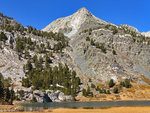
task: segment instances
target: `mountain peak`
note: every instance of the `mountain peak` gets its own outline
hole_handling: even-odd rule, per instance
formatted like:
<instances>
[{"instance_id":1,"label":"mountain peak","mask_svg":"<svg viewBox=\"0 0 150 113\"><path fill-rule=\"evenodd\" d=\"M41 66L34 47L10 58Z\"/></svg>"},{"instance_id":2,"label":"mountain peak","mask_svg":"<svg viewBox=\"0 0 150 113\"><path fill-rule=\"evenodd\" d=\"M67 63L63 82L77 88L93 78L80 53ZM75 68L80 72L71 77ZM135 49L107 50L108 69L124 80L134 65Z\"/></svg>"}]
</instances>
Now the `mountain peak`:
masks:
<instances>
[{"instance_id":1,"label":"mountain peak","mask_svg":"<svg viewBox=\"0 0 150 113\"><path fill-rule=\"evenodd\" d=\"M81 26L85 26L85 23L87 26L87 23L91 25L91 24L94 25L98 24L99 23L105 23L103 24L108 23L104 21L99 19L99 18L96 17L91 13L84 7L80 9L72 15L71 15L67 17L61 18L54 21L44 28L43 31L51 32L49 31L56 32L60 32L64 33L65 36L69 37L69 38L73 36L78 32L81 27Z\"/></svg>"},{"instance_id":2,"label":"mountain peak","mask_svg":"<svg viewBox=\"0 0 150 113\"><path fill-rule=\"evenodd\" d=\"M91 13L84 7L82 8L81 8L76 12L83 13Z\"/></svg>"},{"instance_id":3,"label":"mountain peak","mask_svg":"<svg viewBox=\"0 0 150 113\"><path fill-rule=\"evenodd\" d=\"M79 15L86 16L92 16L92 13L91 13L84 7L80 9L75 13L76 16L76 13L79 17Z\"/></svg>"}]
</instances>

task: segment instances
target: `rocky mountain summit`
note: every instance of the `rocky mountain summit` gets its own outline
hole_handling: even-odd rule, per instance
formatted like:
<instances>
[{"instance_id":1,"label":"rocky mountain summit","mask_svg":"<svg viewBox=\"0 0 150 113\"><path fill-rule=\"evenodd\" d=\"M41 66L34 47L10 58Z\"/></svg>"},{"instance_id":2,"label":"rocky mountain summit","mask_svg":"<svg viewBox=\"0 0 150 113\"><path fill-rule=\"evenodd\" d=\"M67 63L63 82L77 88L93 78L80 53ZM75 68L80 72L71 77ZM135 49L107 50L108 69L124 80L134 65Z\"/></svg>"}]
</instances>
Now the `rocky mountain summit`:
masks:
<instances>
[{"instance_id":1,"label":"rocky mountain summit","mask_svg":"<svg viewBox=\"0 0 150 113\"><path fill-rule=\"evenodd\" d=\"M85 8L82 8L77 11L77 12L70 16L58 19L55 21L51 23L46 27L42 30L44 31L51 32L49 31L56 32L61 32L63 33L70 38L70 37L75 35L79 30L81 27L83 23L91 23L95 24L93 23L99 24L97 23L101 24L100 23L106 24L108 23L96 17L92 14Z\"/></svg>"},{"instance_id":2,"label":"rocky mountain summit","mask_svg":"<svg viewBox=\"0 0 150 113\"><path fill-rule=\"evenodd\" d=\"M24 28L22 25L11 18L0 14L0 71L4 76L6 78L11 77L16 86L15 89L16 92L20 90L21 91L27 89L23 87L28 87L31 91L26 91L24 95L19 92L18 96L22 95L23 100L31 100L35 98L37 102L46 102L45 98L49 99L48 101L73 100L76 96L80 97L85 96L91 96L99 94L99 92L103 93L108 94L115 92L112 88L108 86L109 81L112 80L115 82L114 90L120 83L124 87L130 88L129 81L139 84L149 84L150 74L150 37L144 33L140 33L137 29L131 26L127 25L116 25L102 20L96 17L85 8L80 8L77 12L70 16L58 19L54 21L47 26L41 31L34 28L30 26ZM50 90L50 93L47 93L46 90ZM128 82L128 85L124 84ZM125 83L123 82L125 79Z\"/></svg>"}]
</instances>

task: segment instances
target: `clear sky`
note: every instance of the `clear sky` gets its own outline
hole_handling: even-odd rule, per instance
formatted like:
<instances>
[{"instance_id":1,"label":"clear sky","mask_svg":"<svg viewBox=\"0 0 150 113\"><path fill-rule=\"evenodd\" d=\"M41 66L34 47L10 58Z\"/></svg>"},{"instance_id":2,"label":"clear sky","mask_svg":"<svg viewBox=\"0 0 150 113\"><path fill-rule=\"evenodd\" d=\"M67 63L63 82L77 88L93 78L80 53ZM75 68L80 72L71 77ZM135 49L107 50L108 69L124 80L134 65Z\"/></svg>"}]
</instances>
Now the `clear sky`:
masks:
<instances>
[{"instance_id":1,"label":"clear sky","mask_svg":"<svg viewBox=\"0 0 150 113\"><path fill-rule=\"evenodd\" d=\"M58 18L67 16L72 14L82 7L85 7L93 14L101 19L118 25L123 24L127 24L135 27L141 32L145 32L150 31L150 0L0 0L0 12L5 13L3 14L12 17L16 20L18 21L25 26L30 25L37 28L37 29L41 29L43 28L51 22Z\"/></svg>"}]
</instances>

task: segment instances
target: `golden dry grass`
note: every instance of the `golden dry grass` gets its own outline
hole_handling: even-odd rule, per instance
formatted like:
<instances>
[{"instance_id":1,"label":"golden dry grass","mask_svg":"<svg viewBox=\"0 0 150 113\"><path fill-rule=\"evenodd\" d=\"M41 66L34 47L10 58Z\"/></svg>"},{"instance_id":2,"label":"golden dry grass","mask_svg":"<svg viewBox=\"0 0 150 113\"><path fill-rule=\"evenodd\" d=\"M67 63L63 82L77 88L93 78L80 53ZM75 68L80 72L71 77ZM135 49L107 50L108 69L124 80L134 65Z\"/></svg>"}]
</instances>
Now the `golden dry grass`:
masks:
<instances>
[{"instance_id":1,"label":"golden dry grass","mask_svg":"<svg viewBox=\"0 0 150 113\"><path fill-rule=\"evenodd\" d=\"M146 77L146 76L142 74L141 76L140 76L143 81L150 85L150 79Z\"/></svg>"},{"instance_id":2,"label":"golden dry grass","mask_svg":"<svg viewBox=\"0 0 150 113\"><path fill-rule=\"evenodd\" d=\"M1 111L6 110L12 110L23 111L24 109L25 108L21 106L9 105L0 105L0 110L3 110Z\"/></svg>"},{"instance_id":3,"label":"golden dry grass","mask_svg":"<svg viewBox=\"0 0 150 113\"><path fill-rule=\"evenodd\" d=\"M150 113L150 107L112 107L114 108L100 109L58 109L50 110L46 110L42 112L22 112L25 113ZM8 112L2 112L5 113L10 113ZM20 112L14 112L17 113L22 113Z\"/></svg>"}]
</instances>

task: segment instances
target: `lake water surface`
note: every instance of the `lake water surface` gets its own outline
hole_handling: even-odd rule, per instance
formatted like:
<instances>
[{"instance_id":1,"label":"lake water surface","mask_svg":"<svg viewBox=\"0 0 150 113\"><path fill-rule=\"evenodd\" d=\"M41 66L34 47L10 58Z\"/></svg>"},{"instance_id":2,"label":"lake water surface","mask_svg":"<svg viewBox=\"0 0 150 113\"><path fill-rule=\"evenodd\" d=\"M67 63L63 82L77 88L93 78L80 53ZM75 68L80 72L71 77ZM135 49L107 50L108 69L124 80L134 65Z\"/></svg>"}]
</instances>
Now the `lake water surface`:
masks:
<instances>
[{"instance_id":1,"label":"lake water surface","mask_svg":"<svg viewBox=\"0 0 150 113\"><path fill-rule=\"evenodd\" d=\"M150 106L150 101L100 101L98 102L63 102L55 103L57 102L45 103L27 103L17 104L23 106L24 106L24 110L27 111L38 111L46 109L50 109L63 108L72 108L76 109L80 108L87 109L91 109L106 108L113 107L128 106Z\"/></svg>"}]
</instances>

